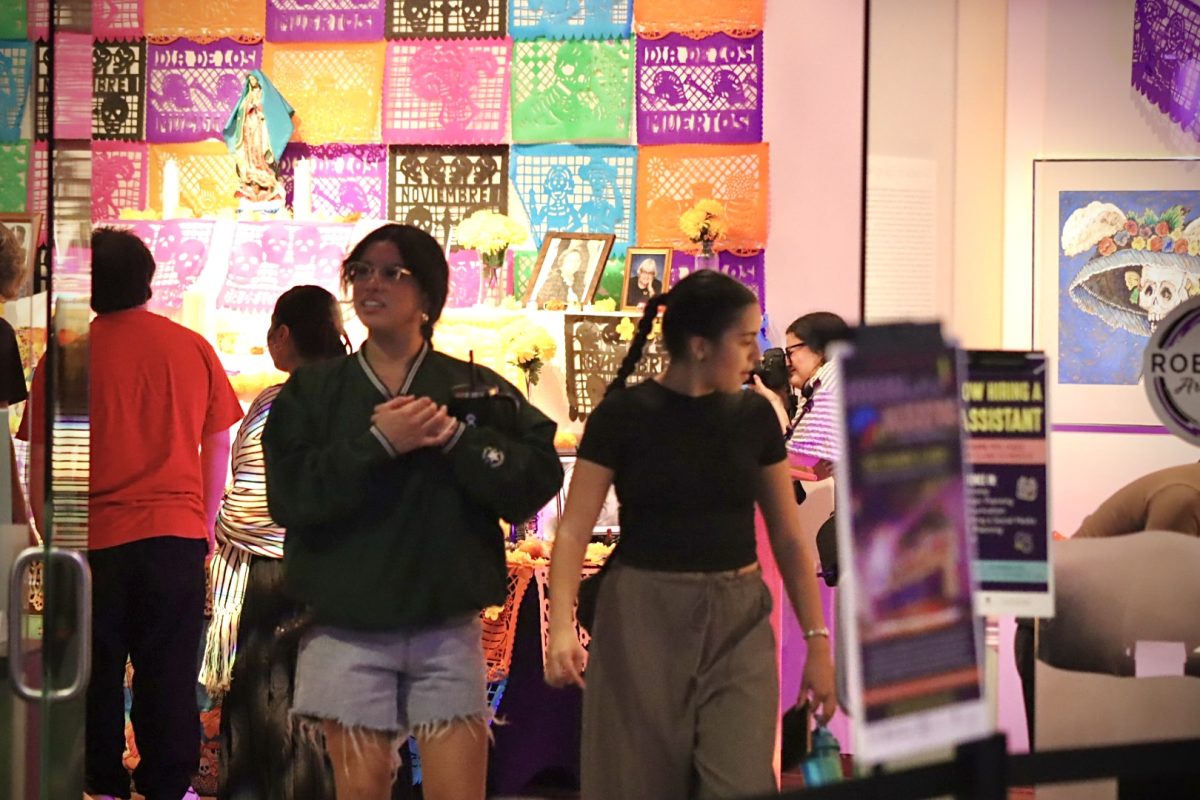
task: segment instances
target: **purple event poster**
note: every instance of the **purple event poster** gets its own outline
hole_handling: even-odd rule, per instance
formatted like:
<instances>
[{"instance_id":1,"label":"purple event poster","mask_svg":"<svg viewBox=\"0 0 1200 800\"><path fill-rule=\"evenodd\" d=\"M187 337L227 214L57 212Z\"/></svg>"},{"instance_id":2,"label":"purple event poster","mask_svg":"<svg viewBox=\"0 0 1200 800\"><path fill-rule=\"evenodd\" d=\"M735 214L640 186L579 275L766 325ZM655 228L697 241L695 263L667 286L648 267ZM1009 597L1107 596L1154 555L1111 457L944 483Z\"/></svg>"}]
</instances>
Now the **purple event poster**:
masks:
<instances>
[{"instance_id":1,"label":"purple event poster","mask_svg":"<svg viewBox=\"0 0 1200 800\"><path fill-rule=\"evenodd\" d=\"M976 570L979 580L979 612L991 615L1052 616L1053 610L1047 495L1046 356L1039 352L973 351L968 353L967 380L963 383L964 425L968 443L968 496L978 547Z\"/></svg>"},{"instance_id":2,"label":"purple event poster","mask_svg":"<svg viewBox=\"0 0 1200 800\"><path fill-rule=\"evenodd\" d=\"M697 41L681 34L671 34L659 39L637 39L637 123L639 144L708 143L712 142L739 143L762 141L763 42L761 33L751 38L737 38L718 33Z\"/></svg>"},{"instance_id":3,"label":"purple event poster","mask_svg":"<svg viewBox=\"0 0 1200 800\"><path fill-rule=\"evenodd\" d=\"M981 627L973 609L973 540L966 506L958 351L944 344L934 326L895 325L860 329L854 345L834 346L840 373L844 457L837 465L838 548L845 581L841 587L848 691L856 757L870 763L905 758L925 750L947 747L986 735L990 721L983 688Z\"/></svg>"}]
</instances>

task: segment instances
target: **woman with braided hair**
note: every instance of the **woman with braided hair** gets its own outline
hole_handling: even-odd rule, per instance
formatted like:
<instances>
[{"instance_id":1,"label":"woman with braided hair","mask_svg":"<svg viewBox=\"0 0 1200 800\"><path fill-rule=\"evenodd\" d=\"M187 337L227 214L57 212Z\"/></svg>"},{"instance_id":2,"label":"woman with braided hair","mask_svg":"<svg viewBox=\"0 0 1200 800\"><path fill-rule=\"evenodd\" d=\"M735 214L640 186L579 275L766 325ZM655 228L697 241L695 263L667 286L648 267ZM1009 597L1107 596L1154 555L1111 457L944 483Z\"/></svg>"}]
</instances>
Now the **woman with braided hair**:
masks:
<instances>
[{"instance_id":1,"label":"woman with braided hair","mask_svg":"<svg viewBox=\"0 0 1200 800\"><path fill-rule=\"evenodd\" d=\"M628 353L605 398L588 419L553 555L550 573L550 637L545 678L552 686L585 685L582 766L582 798L738 797L776 791L773 759L778 710L778 682L770 594L762 579L756 553L755 506L761 508L787 592L809 639L800 699L813 702L817 718L828 719L835 707L833 666L816 583L814 547L799 531L782 434L769 402L742 387L759 359L757 339L761 318L755 295L735 280L707 269L683 279L670 292L650 298ZM598 596L589 656L578 641L573 615L583 557L595 520L610 486L615 486L620 506L621 540ZM663 339L671 362L664 374L625 388L661 310Z\"/></svg>"}]
</instances>

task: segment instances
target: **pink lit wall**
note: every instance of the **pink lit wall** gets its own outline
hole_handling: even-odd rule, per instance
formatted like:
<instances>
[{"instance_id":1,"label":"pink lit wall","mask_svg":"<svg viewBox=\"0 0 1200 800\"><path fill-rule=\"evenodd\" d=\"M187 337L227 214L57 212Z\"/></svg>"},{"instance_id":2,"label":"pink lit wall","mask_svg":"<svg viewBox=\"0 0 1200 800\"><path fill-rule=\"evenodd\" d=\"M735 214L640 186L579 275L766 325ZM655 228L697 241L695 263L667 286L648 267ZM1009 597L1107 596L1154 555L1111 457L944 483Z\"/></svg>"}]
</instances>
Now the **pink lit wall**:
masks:
<instances>
[{"instance_id":1,"label":"pink lit wall","mask_svg":"<svg viewBox=\"0 0 1200 800\"><path fill-rule=\"evenodd\" d=\"M865 5L863 0L768 0L765 36L764 139L770 143L770 224L767 254L767 311L776 343L782 340L783 330L794 318L813 310L832 310L854 323L859 318L860 272L862 109ZM790 608L783 614L781 707L791 706L798 695L805 644ZM806 534L816 535L811 520L827 516L833 502L829 492L813 497ZM849 731L841 714L830 727L845 749L849 749ZM832 593L823 590L827 618L832 618Z\"/></svg>"}]
</instances>

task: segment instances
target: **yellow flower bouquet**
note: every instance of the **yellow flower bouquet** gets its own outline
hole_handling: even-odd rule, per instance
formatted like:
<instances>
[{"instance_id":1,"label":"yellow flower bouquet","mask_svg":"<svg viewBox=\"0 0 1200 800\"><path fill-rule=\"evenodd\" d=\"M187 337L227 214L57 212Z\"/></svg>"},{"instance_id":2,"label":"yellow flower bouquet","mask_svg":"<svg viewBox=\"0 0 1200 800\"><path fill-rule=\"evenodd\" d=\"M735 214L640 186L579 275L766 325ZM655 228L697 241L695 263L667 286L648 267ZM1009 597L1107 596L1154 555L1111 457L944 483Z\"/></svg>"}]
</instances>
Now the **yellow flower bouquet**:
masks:
<instances>
[{"instance_id":1,"label":"yellow flower bouquet","mask_svg":"<svg viewBox=\"0 0 1200 800\"><path fill-rule=\"evenodd\" d=\"M528 233L524 227L506 215L489 209L483 209L475 212L460 222L456 230L456 241L462 248L477 250L485 266L498 268L503 264L505 251L512 245L524 242L528 237Z\"/></svg>"},{"instance_id":2,"label":"yellow flower bouquet","mask_svg":"<svg viewBox=\"0 0 1200 800\"><path fill-rule=\"evenodd\" d=\"M727 234L727 223L725 219L725 207L719 202L708 198L701 201L680 216L680 228L691 241L701 244L704 252L711 252L713 243Z\"/></svg>"},{"instance_id":3,"label":"yellow flower bouquet","mask_svg":"<svg viewBox=\"0 0 1200 800\"><path fill-rule=\"evenodd\" d=\"M501 333L506 362L519 368L523 373L528 387L537 385L543 365L554 357L557 348L554 340L546 330L535 323L522 319L509 325Z\"/></svg>"}]
</instances>

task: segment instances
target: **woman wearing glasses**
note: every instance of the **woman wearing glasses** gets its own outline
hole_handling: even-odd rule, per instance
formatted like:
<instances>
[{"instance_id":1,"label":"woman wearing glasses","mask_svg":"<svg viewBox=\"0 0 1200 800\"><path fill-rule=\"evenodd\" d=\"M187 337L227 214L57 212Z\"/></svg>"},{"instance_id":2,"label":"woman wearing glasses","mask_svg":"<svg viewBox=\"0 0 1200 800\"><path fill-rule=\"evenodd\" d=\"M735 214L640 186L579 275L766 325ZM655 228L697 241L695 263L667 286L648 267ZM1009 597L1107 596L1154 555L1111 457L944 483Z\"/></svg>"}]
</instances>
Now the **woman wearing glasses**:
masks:
<instances>
[{"instance_id":1,"label":"woman wearing glasses","mask_svg":"<svg viewBox=\"0 0 1200 800\"><path fill-rule=\"evenodd\" d=\"M421 750L425 798L484 798L488 715L478 611L504 601L506 574L500 519L521 522L542 506L560 487L563 473L552 443L556 425L495 373L479 367L480 378L512 399L505 425L468 427L451 415L452 388L473 383L471 365L433 350L431 338L448 293L448 266L438 242L416 227L391 224L373 231L353 248L341 274L369 338L355 354L297 370L277 397L264 434L270 513L288 532L285 567L287 587L313 610L313 626L300 642L293 713L324 731L340 800L387 798L396 768L399 743L412 733Z\"/></svg>"},{"instance_id":2,"label":"woman wearing glasses","mask_svg":"<svg viewBox=\"0 0 1200 800\"><path fill-rule=\"evenodd\" d=\"M850 338L850 328L840 316L831 312L814 312L799 317L786 330L784 348L791 386L801 395L795 413L791 418L781 398L754 377L754 389L772 403L782 428L788 435L788 448L791 453L812 468L813 477L820 479L829 477L837 454L835 371L826 354L829 343Z\"/></svg>"}]
</instances>

